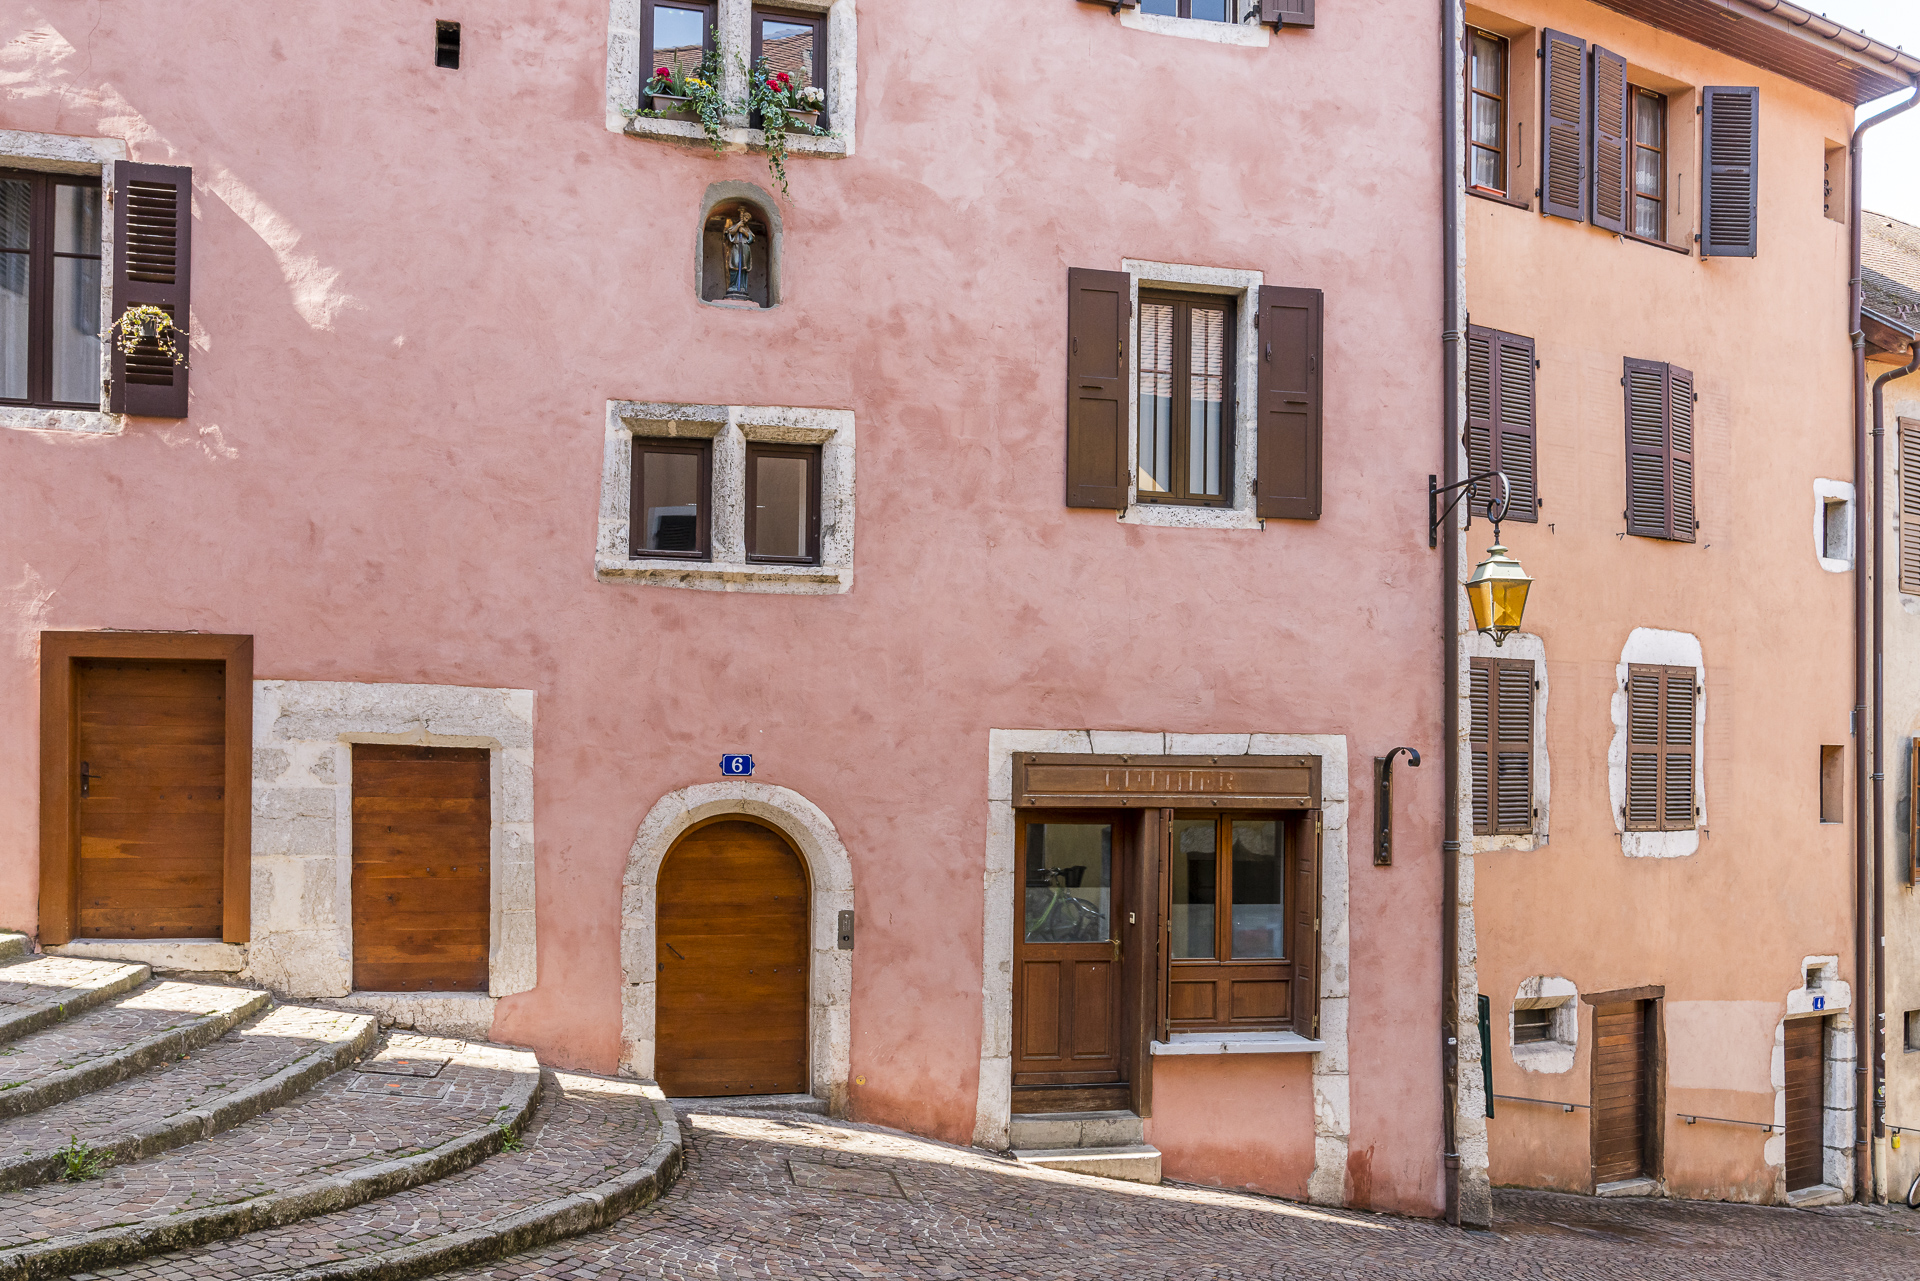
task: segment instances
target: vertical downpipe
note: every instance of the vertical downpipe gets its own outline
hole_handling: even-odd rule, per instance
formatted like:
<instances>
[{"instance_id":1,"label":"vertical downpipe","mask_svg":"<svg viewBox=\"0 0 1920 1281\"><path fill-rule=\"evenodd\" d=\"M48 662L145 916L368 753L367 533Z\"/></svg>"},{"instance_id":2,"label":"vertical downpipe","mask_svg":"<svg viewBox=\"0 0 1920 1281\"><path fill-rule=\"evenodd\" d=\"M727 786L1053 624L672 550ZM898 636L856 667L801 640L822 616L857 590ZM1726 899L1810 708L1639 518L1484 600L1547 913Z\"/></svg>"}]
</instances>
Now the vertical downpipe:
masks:
<instances>
[{"instance_id":1,"label":"vertical downpipe","mask_svg":"<svg viewBox=\"0 0 1920 1281\"><path fill-rule=\"evenodd\" d=\"M1444 1194L1446 1222L1460 1225L1460 1160L1458 1148L1458 1051L1459 1017L1458 920L1460 830L1459 811L1459 588L1456 578L1461 548L1458 521L1450 514L1443 522L1441 589L1443 598L1444 811L1441 907L1441 982ZM1441 0L1443 57L1442 93L1443 265L1443 483L1449 486L1459 482L1459 408L1461 368L1463 239L1461 226L1462 154L1462 59L1464 23L1460 0Z\"/></svg>"}]
</instances>

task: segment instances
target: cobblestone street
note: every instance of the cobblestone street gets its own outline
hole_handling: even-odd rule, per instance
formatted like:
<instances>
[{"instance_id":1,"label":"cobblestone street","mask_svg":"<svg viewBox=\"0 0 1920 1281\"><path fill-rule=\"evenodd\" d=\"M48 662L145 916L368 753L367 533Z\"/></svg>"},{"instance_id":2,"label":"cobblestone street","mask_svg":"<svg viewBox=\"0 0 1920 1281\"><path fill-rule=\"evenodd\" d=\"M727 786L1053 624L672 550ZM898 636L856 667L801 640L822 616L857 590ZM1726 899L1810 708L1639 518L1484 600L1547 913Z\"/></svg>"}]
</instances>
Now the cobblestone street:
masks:
<instances>
[{"instance_id":1,"label":"cobblestone street","mask_svg":"<svg viewBox=\"0 0 1920 1281\"><path fill-rule=\"evenodd\" d=\"M1460 1233L1429 1222L1338 1211L1190 1186L1143 1187L1033 1170L985 1154L819 1117L686 1116L691 1143L688 1171L658 1207L567 1245L456 1274L468 1278L654 1278L868 1277L1149 1278L1609 1278L1910 1278L1920 1271L1920 1215L1901 1209L1800 1211L1728 1205L1611 1201L1538 1193L1500 1193L1495 1233Z\"/></svg>"}]
</instances>

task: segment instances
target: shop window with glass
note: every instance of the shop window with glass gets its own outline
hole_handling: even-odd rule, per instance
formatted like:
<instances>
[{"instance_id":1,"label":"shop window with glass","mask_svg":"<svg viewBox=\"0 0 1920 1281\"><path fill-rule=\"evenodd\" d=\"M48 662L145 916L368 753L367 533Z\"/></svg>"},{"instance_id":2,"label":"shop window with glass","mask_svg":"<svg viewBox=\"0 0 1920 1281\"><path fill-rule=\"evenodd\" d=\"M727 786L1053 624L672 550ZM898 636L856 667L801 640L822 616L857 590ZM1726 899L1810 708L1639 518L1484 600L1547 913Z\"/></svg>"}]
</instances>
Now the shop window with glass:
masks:
<instances>
[{"instance_id":1,"label":"shop window with glass","mask_svg":"<svg viewBox=\"0 0 1920 1281\"><path fill-rule=\"evenodd\" d=\"M1631 89L1632 111L1631 115L1634 197L1634 231L1638 236L1664 241L1666 232L1665 201L1665 141L1667 101L1665 96L1636 86Z\"/></svg>"},{"instance_id":2,"label":"shop window with glass","mask_svg":"<svg viewBox=\"0 0 1920 1281\"><path fill-rule=\"evenodd\" d=\"M73 175L0 170L0 403L53 408L99 409L102 395L101 292L102 199L98 179Z\"/></svg>"},{"instance_id":3,"label":"shop window with glass","mask_svg":"<svg viewBox=\"0 0 1920 1281\"><path fill-rule=\"evenodd\" d=\"M1234 307L1231 298L1188 298L1142 291L1139 305L1138 464L1137 489L1139 502L1226 505L1232 472L1230 407L1233 402L1231 336L1234 332Z\"/></svg>"},{"instance_id":4,"label":"shop window with glass","mask_svg":"<svg viewBox=\"0 0 1920 1281\"><path fill-rule=\"evenodd\" d=\"M1286 911L1288 826L1277 816L1241 813L1193 815L1177 814L1171 819L1167 870L1170 953L1168 1023L1176 1031L1208 1027L1279 1028L1287 1022L1290 1012Z\"/></svg>"},{"instance_id":5,"label":"shop window with glass","mask_svg":"<svg viewBox=\"0 0 1920 1281\"><path fill-rule=\"evenodd\" d=\"M1508 189L1505 140L1507 120L1509 43L1505 38L1477 29L1469 29L1469 88L1468 125L1470 133L1469 185L1472 189L1504 196Z\"/></svg>"},{"instance_id":6,"label":"shop window with glass","mask_svg":"<svg viewBox=\"0 0 1920 1281\"><path fill-rule=\"evenodd\" d=\"M635 439L632 474L631 556L636 557L668 557L703 560L710 556L710 442Z\"/></svg>"},{"instance_id":7,"label":"shop window with glass","mask_svg":"<svg viewBox=\"0 0 1920 1281\"><path fill-rule=\"evenodd\" d=\"M707 51L713 47L715 21L714 4L687 3L682 0L644 0L642 37L649 59L643 73L643 79L662 67L683 75L697 71Z\"/></svg>"},{"instance_id":8,"label":"shop window with glass","mask_svg":"<svg viewBox=\"0 0 1920 1281\"><path fill-rule=\"evenodd\" d=\"M824 97L827 91L826 25L824 16L755 7L752 12L752 64L757 69L764 60L769 76L788 75L790 87L795 94L805 88L818 87ZM824 108L817 124L824 128L829 124Z\"/></svg>"}]
</instances>

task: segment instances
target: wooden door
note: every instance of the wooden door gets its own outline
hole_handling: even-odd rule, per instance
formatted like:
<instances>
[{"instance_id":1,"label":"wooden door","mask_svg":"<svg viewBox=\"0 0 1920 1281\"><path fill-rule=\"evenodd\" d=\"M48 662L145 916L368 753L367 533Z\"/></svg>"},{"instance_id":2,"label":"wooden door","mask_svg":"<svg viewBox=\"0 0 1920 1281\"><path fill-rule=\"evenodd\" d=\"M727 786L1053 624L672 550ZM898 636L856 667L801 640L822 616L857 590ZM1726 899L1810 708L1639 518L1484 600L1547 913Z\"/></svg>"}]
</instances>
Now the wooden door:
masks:
<instances>
[{"instance_id":1,"label":"wooden door","mask_svg":"<svg viewBox=\"0 0 1920 1281\"><path fill-rule=\"evenodd\" d=\"M486 749L357 744L352 747L352 882L353 988L366 991L485 991L488 986L488 949L490 933L490 756Z\"/></svg>"},{"instance_id":2,"label":"wooden door","mask_svg":"<svg viewBox=\"0 0 1920 1281\"><path fill-rule=\"evenodd\" d=\"M225 839L225 670L222 662L104 659L76 661L74 674L78 913L74 935L93 938L221 938Z\"/></svg>"},{"instance_id":3,"label":"wooden door","mask_svg":"<svg viewBox=\"0 0 1920 1281\"><path fill-rule=\"evenodd\" d=\"M1013 1104L1015 1113L1126 1108L1130 1099L1123 1039L1120 943L1115 921L1122 918L1121 871L1125 858L1115 839L1124 829L1114 816L1079 814L1053 816L1025 813L1017 821L1017 866L1015 910Z\"/></svg>"},{"instance_id":4,"label":"wooden door","mask_svg":"<svg viewBox=\"0 0 1920 1281\"><path fill-rule=\"evenodd\" d=\"M657 952L655 1077L670 1098L808 1092L809 887L804 863L782 836L757 822L725 818L691 830L668 853L657 880Z\"/></svg>"},{"instance_id":5,"label":"wooden door","mask_svg":"<svg viewBox=\"0 0 1920 1281\"><path fill-rule=\"evenodd\" d=\"M1825 1183L1823 1140L1824 1106L1823 1017L1789 1019L1785 1025L1785 1123L1786 1187L1790 1192Z\"/></svg>"},{"instance_id":6,"label":"wooden door","mask_svg":"<svg viewBox=\"0 0 1920 1281\"><path fill-rule=\"evenodd\" d=\"M1648 1001L1628 1001L1595 1005L1591 1095L1593 1144L1593 1180L1597 1184L1642 1177L1647 1173L1647 1131L1651 1120L1648 1021Z\"/></svg>"}]
</instances>

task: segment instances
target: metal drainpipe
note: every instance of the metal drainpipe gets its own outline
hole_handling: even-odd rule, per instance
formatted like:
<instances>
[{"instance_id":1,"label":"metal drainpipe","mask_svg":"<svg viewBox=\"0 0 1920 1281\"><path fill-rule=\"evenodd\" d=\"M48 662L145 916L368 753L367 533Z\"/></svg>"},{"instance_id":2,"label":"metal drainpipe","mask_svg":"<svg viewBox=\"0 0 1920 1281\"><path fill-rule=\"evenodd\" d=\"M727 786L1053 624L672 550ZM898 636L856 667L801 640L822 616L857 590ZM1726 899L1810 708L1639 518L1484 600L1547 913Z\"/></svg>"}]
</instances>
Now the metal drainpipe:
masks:
<instances>
[{"instance_id":1,"label":"metal drainpipe","mask_svg":"<svg viewBox=\"0 0 1920 1281\"><path fill-rule=\"evenodd\" d=\"M1459 586L1455 579L1460 551L1459 522L1450 514L1445 520L1441 581L1443 599L1444 801L1441 910L1441 981L1444 1197L1446 1222L1457 1227L1460 1222L1460 1168L1457 1107L1459 1013L1458 990L1458 860L1460 847L1458 734ZM1450 486L1459 481L1459 411L1462 327L1460 274L1464 255L1461 221L1462 59L1464 19L1459 0L1442 0L1443 307L1443 483Z\"/></svg>"},{"instance_id":2,"label":"metal drainpipe","mask_svg":"<svg viewBox=\"0 0 1920 1281\"><path fill-rule=\"evenodd\" d=\"M1880 578L1883 561L1880 517L1884 478L1884 446L1878 412L1880 387L1875 386L1874 468L1871 527L1859 486L1867 470L1867 397L1862 275L1863 137L1869 129L1920 104L1920 80L1907 100L1857 125L1849 148L1850 224L1850 335L1854 353L1855 449L1855 489L1854 649L1856 761L1861 761L1866 738L1868 576L1859 570L1871 528L1873 597L1872 636L1873 693L1870 770L1856 766L1856 836L1855 975L1860 994L1856 1002L1856 1201L1872 1201L1876 1155L1872 1141L1880 1131L1875 1087L1880 1079L1876 1029L1882 1020L1884 951L1880 936L1883 839L1881 820L1883 793L1881 716L1884 692L1882 651L1883 625ZM1863 1016L1873 1010L1872 1027ZM1873 997L1871 1004L1864 997L1869 986Z\"/></svg>"}]
</instances>

